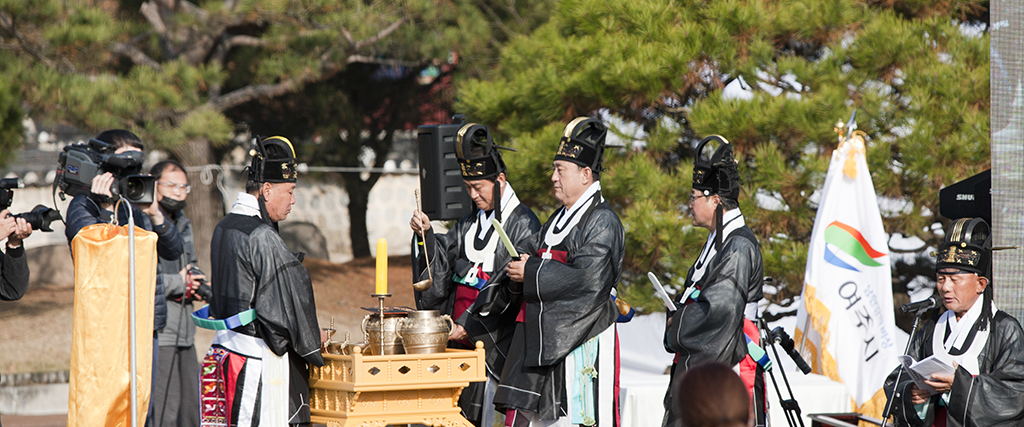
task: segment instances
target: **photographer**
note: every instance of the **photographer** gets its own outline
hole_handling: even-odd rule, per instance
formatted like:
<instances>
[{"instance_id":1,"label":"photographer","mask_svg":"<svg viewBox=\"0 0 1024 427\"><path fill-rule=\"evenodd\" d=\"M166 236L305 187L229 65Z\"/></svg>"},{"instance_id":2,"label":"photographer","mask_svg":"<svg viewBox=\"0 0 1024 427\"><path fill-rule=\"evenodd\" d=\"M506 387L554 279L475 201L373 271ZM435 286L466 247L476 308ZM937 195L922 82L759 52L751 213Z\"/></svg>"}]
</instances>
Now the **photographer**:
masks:
<instances>
[{"instance_id":1,"label":"photographer","mask_svg":"<svg viewBox=\"0 0 1024 427\"><path fill-rule=\"evenodd\" d=\"M67 210L66 221L66 234L69 244L81 229L90 225L110 222L116 202L110 188L117 178L110 173L106 172L95 176L92 180L91 194L78 194L72 199ZM118 224L128 224L128 209L132 209L135 225L158 234L157 252L161 259L176 259L184 253L182 238L177 229L166 220L157 203L141 204L122 203L117 209ZM114 153L119 160L128 161L141 166L143 158L143 146L141 141L134 133L124 130L107 130L94 139L116 146ZM157 333L164 328L167 318L167 311L161 266L157 265L154 315L153 366L156 367L158 362ZM153 369L153 380L152 385L156 383L156 369ZM151 399L149 413L151 418L153 403Z\"/></svg>"},{"instance_id":2,"label":"photographer","mask_svg":"<svg viewBox=\"0 0 1024 427\"><path fill-rule=\"evenodd\" d=\"M11 301L20 299L26 291L29 284L29 272L25 250L21 242L31 234L33 228L22 218L16 218L9 215L9 211L5 209L0 212L0 240L7 239L6 248L6 254L0 252L0 300Z\"/></svg>"},{"instance_id":3,"label":"photographer","mask_svg":"<svg viewBox=\"0 0 1024 427\"><path fill-rule=\"evenodd\" d=\"M182 165L172 160L158 162L149 172L157 179L155 197L167 220L175 226L181 235L184 243L184 253L176 258L160 258L167 305L167 324L159 334L159 363L156 368L158 377L153 387L154 414L153 418L155 426L199 426L199 372L194 342L195 326L191 319L192 301L203 301L210 291L206 285L199 289L207 277L195 266L198 261L195 249L193 233L190 220L184 216L185 200L190 190L186 173Z\"/></svg>"}]
</instances>

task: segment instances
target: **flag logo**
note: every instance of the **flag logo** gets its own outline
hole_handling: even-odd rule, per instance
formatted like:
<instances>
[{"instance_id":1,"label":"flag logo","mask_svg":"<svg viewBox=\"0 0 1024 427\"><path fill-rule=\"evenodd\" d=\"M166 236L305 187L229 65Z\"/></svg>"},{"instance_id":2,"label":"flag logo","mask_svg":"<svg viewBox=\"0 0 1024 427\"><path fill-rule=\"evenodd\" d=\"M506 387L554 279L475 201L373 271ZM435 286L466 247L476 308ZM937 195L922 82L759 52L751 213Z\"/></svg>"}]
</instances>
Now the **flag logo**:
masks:
<instances>
[{"instance_id":1,"label":"flag logo","mask_svg":"<svg viewBox=\"0 0 1024 427\"><path fill-rule=\"evenodd\" d=\"M836 248L856 260L861 264L868 267L878 267L883 265L874 259L887 255L874 249L857 229L838 221L834 221L826 227L824 235L826 244L825 249L825 261L838 267L857 272L861 271L838 256L831 249Z\"/></svg>"}]
</instances>

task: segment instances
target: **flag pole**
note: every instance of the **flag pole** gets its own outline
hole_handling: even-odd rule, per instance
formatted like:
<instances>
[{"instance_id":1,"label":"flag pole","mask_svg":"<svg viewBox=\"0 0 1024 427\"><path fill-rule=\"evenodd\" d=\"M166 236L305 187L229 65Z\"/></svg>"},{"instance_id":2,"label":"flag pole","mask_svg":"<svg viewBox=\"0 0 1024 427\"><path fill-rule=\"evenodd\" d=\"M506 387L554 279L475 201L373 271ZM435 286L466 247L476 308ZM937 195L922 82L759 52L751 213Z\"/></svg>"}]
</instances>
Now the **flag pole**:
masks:
<instances>
[{"instance_id":1,"label":"flag pole","mask_svg":"<svg viewBox=\"0 0 1024 427\"><path fill-rule=\"evenodd\" d=\"M135 240L134 219L133 212L129 203L122 196L121 200L125 202L128 208L129 254L129 292L130 362L130 381L131 427L137 427L138 421L137 417L138 407L137 403L138 398L137 393L138 386L137 381L137 365L136 306L135 285L136 281L135 258Z\"/></svg>"}]
</instances>

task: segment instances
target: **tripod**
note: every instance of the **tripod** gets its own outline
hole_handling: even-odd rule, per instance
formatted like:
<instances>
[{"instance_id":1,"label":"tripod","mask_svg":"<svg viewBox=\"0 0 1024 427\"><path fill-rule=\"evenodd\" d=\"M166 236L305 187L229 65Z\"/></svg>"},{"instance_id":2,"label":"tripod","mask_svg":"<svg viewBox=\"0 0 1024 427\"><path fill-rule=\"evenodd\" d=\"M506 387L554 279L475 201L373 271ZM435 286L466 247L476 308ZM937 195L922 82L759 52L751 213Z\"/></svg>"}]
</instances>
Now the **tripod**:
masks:
<instances>
[{"instance_id":1,"label":"tripod","mask_svg":"<svg viewBox=\"0 0 1024 427\"><path fill-rule=\"evenodd\" d=\"M760 316L756 321L760 332L762 343L769 341L774 355L773 360L781 361L775 344L780 344L805 375L812 370L794 348L793 341L781 326L769 331L767 324ZM788 427L805 427L798 402L795 399L787 376L784 370L779 369L789 398L784 399L772 369L766 369L770 377L786 417Z\"/></svg>"}]
</instances>

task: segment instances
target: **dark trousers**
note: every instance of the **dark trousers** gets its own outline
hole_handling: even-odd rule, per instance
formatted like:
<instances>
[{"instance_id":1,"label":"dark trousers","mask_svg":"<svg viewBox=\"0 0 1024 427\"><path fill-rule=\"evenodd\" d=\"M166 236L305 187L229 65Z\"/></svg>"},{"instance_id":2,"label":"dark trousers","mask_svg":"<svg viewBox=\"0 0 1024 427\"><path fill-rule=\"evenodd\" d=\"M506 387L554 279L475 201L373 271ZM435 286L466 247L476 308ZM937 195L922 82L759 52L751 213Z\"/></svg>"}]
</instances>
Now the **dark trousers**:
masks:
<instances>
[{"instance_id":1,"label":"dark trousers","mask_svg":"<svg viewBox=\"0 0 1024 427\"><path fill-rule=\"evenodd\" d=\"M157 377L152 389L151 403L153 426L180 426L184 427L198 426L200 421L199 406L199 366L194 346L183 347L169 346L159 346L158 364L154 367Z\"/></svg>"}]
</instances>

